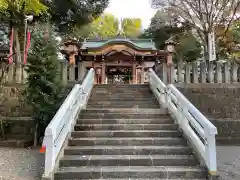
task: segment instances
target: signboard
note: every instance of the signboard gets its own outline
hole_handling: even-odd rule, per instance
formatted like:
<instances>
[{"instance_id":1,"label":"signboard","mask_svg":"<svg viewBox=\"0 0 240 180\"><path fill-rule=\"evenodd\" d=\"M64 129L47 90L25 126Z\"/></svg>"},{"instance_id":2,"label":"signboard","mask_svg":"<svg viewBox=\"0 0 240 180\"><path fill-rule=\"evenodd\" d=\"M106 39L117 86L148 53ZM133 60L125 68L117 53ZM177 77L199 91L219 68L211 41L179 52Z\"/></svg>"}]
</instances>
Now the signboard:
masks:
<instances>
[{"instance_id":1,"label":"signboard","mask_svg":"<svg viewBox=\"0 0 240 180\"><path fill-rule=\"evenodd\" d=\"M216 59L216 49L215 36L214 32L212 32L208 34L208 47L209 57L209 61L215 61Z\"/></svg>"}]
</instances>

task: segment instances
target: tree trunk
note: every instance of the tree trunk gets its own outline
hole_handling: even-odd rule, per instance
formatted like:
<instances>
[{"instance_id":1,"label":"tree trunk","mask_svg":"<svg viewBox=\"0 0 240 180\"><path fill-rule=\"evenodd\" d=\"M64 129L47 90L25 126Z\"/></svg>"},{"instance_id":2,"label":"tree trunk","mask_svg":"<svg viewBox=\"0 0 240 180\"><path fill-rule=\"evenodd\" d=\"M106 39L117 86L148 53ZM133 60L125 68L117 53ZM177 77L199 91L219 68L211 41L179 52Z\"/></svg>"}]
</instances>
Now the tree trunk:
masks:
<instances>
[{"instance_id":1,"label":"tree trunk","mask_svg":"<svg viewBox=\"0 0 240 180\"><path fill-rule=\"evenodd\" d=\"M16 72L15 77L16 83L22 83L22 60L21 55L22 57L20 44L18 30L16 27L14 31L15 42L16 58Z\"/></svg>"}]
</instances>

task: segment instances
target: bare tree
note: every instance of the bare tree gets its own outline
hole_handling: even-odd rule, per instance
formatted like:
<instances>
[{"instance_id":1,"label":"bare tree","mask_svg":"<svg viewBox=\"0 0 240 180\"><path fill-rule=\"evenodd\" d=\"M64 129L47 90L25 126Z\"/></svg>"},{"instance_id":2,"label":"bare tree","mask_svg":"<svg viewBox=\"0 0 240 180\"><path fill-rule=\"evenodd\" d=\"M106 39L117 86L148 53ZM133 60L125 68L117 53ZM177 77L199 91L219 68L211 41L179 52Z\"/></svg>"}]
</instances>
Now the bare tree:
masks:
<instances>
[{"instance_id":1,"label":"bare tree","mask_svg":"<svg viewBox=\"0 0 240 180\"><path fill-rule=\"evenodd\" d=\"M153 7L158 8L164 9L178 16L181 21L187 21L197 33L202 42L204 49L205 57L207 57L208 51L208 34L214 31L214 28L219 26L224 27L225 31L222 36L224 36L233 22L235 20L240 18L236 16L240 9L240 0L151 0Z\"/></svg>"}]
</instances>

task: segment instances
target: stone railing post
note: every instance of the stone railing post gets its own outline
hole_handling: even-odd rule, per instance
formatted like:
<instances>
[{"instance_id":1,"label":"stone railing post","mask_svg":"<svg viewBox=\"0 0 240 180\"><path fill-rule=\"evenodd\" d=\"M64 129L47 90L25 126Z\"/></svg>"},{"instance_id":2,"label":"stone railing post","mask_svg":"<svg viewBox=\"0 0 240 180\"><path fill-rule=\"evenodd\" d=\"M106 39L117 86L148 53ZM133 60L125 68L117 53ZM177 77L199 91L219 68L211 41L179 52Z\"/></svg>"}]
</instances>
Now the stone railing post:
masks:
<instances>
[{"instance_id":1,"label":"stone railing post","mask_svg":"<svg viewBox=\"0 0 240 180\"><path fill-rule=\"evenodd\" d=\"M13 83L14 81L14 70L15 64L13 63L11 64L9 64L9 68L7 74L6 72L7 81L6 79L7 83Z\"/></svg>"},{"instance_id":2,"label":"stone railing post","mask_svg":"<svg viewBox=\"0 0 240 180\"><path fill-rule=\"evenodd\" d=\"M168 67L168 71L169 75L168 78L169 76L168 83L171 84L175 82L175 73L174 72L175 68L175 64L171 63L173 64L169 64Z\"/></svg>"},{"instance_id":3,"label":"stone railing post","mask_svg":"<svg viewBox=\"0 0 240 180\"><path fill-rule=\"evenodd\" d=\"M28 77L26 70L25 71L26 65L24 65L26 64L22 65L22 82L24 85L27 81L27 77Z\"/></svg>"},{"instance_id":4,"label":"stone railing post","mask_svg":"<svg viewBox=\"0 0 240 180\"><path fill-rule=\"evenodd\" d=\"M208 78L208 83L214 83L214 72L213 68L214 66L213 62L210 61L206 63L208 63L208 74L207 72Z\"/></svg>"},{"instance_id":5,"label":"stone railing post","mask_svg":"<svg viewBox=\"0 0 240 180\"><path fill-rule=\"evenodd\" d=\"M70 64L69 67L69 81L75 81L75 64Z\"/></svg>"},{"instance_id":6,"label":"stone railing post","mask_svg":"<svg viewBox=\"0 0 240 180\"><path fill-rule=\"evenodd\" d=\"M222 83L222 63L218 61L216 63L216 75L215 73L216 77L216 82L218 83Z\"/></svg>"},{"instance_id":7,"label":"stone railing post","mask_svg":"<svg viewBox=\"0 0 240 180\"><path fill-rule=\"evenodd\" d=\"M184 72L183 66L183 62L178 62L177 65L177 75L176 73L177 77L177 82L179 83L183 83L184 81L184 77L183 70Z\"/></svg>"},{"instance_id":8,"label":"stone railing post","mask_svg":"<svg viewBox=\"0 0 240 180\"><path fill-rule=\"evenodd\" d=\"M160 64L156 65L156 73L159 77L164 83L167 83L167 65L165 61L161 61L163 62L160 62Z\"/></svg>"},{"instance_id":9,"label":"stone railing post","mask_svg":"<svg viewBox=\"0 0 240 180\"><path fill-rule=\"evenodd\" d=\"M195 60L193 63L192 61L192 71L193 79L193 83L198 83L199 82L198 69L198 64Z\"/></svg>"},{"instance_id":10,"label":"stone railing post","mask_svg":"<svg viewBox=\"0 0 240 180\"><path fill-rule=\"evenodd\" d=\"M231 64L231 81L234 83L238 82L238 70L239 66L234 60Z\"/></svg>"},{"instance_id":11,"label":"stone railing post","mask_svg":"<svg viewBox=\"0 0 240 180\"><path fill-rule=\"evenodd\" d=\"M230 75L229 66L229 62L228 61L224 63L224 83L230 83Z\"/></svg>"},{"instance_id":12,"label":"stone railing post","mask_svg":"<svg viewBox=\"0 0 240 180\"><path fill-rule=\"evenodd\" d=\"M86 72L83 62L79 62L78 65L78 81L81 82L82 82Z\"/></svg>"},{"instance_id":13,"label":"stone railing post","mask_svg":"<svg viewBox=\"0 0 240 180\"><path fill-rule=\"evenodd\" d=\"M68 66L67 62L63 61L61 64L62 66L61 71L62 81L63 85L66 85L68 80L67 67L68 69L67 65Z\"/></svg>"},{"instance_id":14,"label":"stone railing post","mask_svg":"<svg viewBox=\"0 0 240 180\"><path fill-rule=\"evenodd\" d=\"M191 81L191 77L189 76L191 76L190 72L191 66L191 64L187 63L185 63L185 83L190 83Z\"/></svg>"},{"instance_id":15,"label":"stone railing post","mask_svg":"<svg viewBox=\"0 0 240 180\"><path fill-rule=\"evenodd\" d=\"M200 64L200 82L202 83L206 83L206 61L202 61Z\"/></svg>"}]
</instances>

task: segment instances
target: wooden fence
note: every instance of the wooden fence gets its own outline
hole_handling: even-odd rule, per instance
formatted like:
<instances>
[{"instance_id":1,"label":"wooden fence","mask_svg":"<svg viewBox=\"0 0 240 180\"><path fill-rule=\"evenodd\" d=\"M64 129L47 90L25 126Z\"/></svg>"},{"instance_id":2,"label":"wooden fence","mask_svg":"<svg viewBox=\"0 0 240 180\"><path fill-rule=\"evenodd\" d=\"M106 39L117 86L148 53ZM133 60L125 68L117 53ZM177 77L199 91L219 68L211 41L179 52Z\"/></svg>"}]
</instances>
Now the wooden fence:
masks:
<instances>
[{"instance_id":1,"label":"wooden fence","mask_svg":"<svg viewBox=\"0 0 240 180\"><path fill-rule=\"evenodd\" d=\"M234 61L215 61L211 62L201 61L193 61L195 62L173 64L172 66L168 67L166 63L161 63L157 65L155 65L155 70L159 77L166 83L169 81L172 83L240 83L240 65Z\"/></svg>"}]
</instances>

